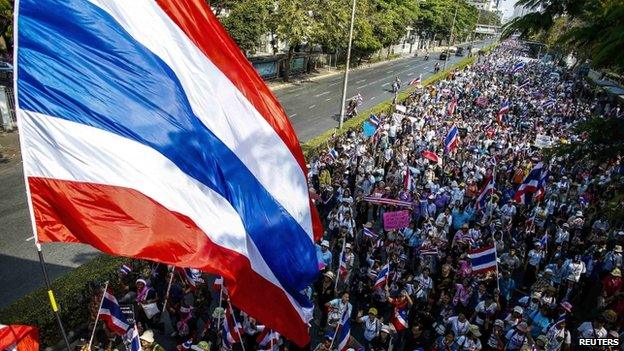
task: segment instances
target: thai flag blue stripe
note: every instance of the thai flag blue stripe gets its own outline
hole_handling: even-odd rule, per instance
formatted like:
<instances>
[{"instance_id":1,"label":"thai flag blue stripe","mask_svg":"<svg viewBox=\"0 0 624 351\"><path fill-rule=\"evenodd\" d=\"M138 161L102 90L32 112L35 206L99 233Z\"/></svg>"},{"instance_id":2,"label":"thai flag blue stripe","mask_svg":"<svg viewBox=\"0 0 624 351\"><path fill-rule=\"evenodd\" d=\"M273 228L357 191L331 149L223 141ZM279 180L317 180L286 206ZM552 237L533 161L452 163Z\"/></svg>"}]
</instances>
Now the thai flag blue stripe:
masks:
<instances>
[{"instance_id":1,"label":"thai flag blue stripe","mask_svg":"<svg viewBox=\"0 0 624 351\"><path fill-rule=\"evenodd\" d=\"M258 248L264 259L284 288L296 298L300 290L318 274L313 243L300 225L262 186L254 176L232 151L201 123L192 110L186 95L173 71L159 58L128 34L109 14L85 0L49 1L21 0L19 41L20 47L18 82L20 108L95 127L144 144L156 150L168 158L185 173L211 188L229 201L241 217L247 232Z\"/></svg>"},{"instance_id":2,"label":"thai flag blue stripe","mask_svg":"<svg viewBox=\"0 0 624 351\"><path fill-rule=\"evenodd\" d=\"M477 257L471 259L471 262L473 267L482 265L487 264L491 262L495 262L496 261L496 257L494 252L492 253Z\"/></svg>"}]
</instances>

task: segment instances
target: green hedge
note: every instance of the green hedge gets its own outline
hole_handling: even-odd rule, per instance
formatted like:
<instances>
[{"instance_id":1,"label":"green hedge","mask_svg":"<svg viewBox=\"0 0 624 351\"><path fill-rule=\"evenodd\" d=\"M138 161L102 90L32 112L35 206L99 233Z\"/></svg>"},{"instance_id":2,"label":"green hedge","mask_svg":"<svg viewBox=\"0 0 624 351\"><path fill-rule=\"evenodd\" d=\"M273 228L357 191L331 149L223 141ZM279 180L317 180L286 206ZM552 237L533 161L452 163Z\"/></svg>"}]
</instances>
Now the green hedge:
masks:
<instances>
[{"instance_id":1,"label":"green hedge","mask_svg":"<svg viewBox=\"0 0 624 351\"><path fill-rule=\"evenodd\" d=\"M341 135L353 129L359 128L364 121L368 119L371 114L379 114L384 112L391 113L393 106L391 98L365 111L360 112L357 117L345 121L341 130L337 129L331 129L306 142L301 144L303 152L306 157L310 156L332 137L332 135ZM426 86L436 82L444 78L453 70L461 69L474 63L477 59L474 55L463 59L446 70L437 73L429 77L423 81L422 85ZM415 89L415 87L410 87L398 94L398 101L404 101Z\"/></svg>"},{"instance_id":2,"label":"green hedge","mask_svg":"<svg viewBox=\"0 0 624 351\"><path fill-rule=\"evenodd\" d=\"M120 266L129 259L105 255L101 255L91 261L56 279L52 283L53 289L64 326L67 332L85 325L88 317L88 307L90 298L89 289L89 282L103 282L113 277ZM5 324L18 324L33 325L39 328L42 345L47 346L52 346L62 340L56 321L47 296L46 288L40 288L31 293L24 296L7 307L0 310L0 323ZM43 285L43 277L34 277L34 279L40 279Z\"/></svg>"}]
</instances>

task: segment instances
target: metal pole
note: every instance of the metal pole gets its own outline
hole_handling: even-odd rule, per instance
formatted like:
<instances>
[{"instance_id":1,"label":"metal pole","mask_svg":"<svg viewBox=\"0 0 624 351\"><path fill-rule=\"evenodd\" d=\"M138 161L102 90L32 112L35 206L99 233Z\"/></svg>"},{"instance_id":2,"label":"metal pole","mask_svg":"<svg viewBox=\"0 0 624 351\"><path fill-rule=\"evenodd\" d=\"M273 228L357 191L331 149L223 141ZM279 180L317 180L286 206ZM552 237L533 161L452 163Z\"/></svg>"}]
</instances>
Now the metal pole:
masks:
<instances>
[{"instance_id":1,"label":"metal pole","mask_svg":"<svg viewBox=\"0 0 624 351\"><path fill-rule=\"evenodd\" d=\"M443 71L446 70L447 66L447 63L449 59L450 53L450 48L451 40L453 39L453 35L454 27L456 19L458 9L458 5L456 4L455 8L454 17L453 15L452 25L447 46L447 54L444 63Z\"/></svg>"},{"instance_id":2,"label":"metal pole","mask_svg":"<svg viewBox=\"0 0 624 351\"><path fill-rule=\"evenodd\" d=\"M343 124L344 120L346 99L348 78L350 63L350 59L352 42L354 22L356 5L356 0L353 0L352 5L352 9L350 26L347 56L345 71L344 75L343 88L342 94L340 115L339 124L339 129L342 129Z\"/></svg>"},{"instance_id":3,"label":"metal pole","mask_svg":"<svg viewBox=\"0 0 624 351\"><path fill-rule=\"evenodd\" d=\"M55 315L57 323L64 340L66 346L68 351L71 350L69 341L65 332L58 308L52 289L51 285L46 268L45 267L45 263L40 243L36 243L36 246L40 263L44 278L51 307Z\"/></svg>"},{"instance_id":4,"label":"metal pole","mask_svg":"<svg viewBox=\"0 0 624 351\"><path fill-rule=\"evenodd\" d=\"M101 301L99 306L98 313L95 320L93 329L90 338L88 345L88 350L90 351L96 330L99 317L102 306L109 283L110 282L106 280L104 289L103 289Z\"/></svg>"}]
</instances>

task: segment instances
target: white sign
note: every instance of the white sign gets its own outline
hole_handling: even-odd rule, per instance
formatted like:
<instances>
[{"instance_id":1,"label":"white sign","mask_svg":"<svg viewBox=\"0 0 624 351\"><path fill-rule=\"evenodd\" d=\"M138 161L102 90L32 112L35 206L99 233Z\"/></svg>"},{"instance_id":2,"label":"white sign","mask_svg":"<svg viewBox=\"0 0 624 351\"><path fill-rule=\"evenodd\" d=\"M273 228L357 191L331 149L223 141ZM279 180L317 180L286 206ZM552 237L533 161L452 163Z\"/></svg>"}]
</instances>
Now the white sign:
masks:
<instances>
[{"instance_id":1,"label":"white sign","mask_svg":"<svg viewBox=\"0 0 624 351\"><path fill-rule=\"evenodd\" d=\"M407 108L405 106L397 104L398 105L395 105L396 110L400 112L405 113L407 112Z\"/></svg>"},{"instance_id":2,"label":"white sign","mask_svg":"<svg viewBox=\"0 0 624 351\"><path fill-rule=\"evenodd\" d=\"M546 135L537 135L534 142L534 146L541 149L541 148L545 148L552 147L554 143L551 137Z\"/></svg>"}]
</instances>

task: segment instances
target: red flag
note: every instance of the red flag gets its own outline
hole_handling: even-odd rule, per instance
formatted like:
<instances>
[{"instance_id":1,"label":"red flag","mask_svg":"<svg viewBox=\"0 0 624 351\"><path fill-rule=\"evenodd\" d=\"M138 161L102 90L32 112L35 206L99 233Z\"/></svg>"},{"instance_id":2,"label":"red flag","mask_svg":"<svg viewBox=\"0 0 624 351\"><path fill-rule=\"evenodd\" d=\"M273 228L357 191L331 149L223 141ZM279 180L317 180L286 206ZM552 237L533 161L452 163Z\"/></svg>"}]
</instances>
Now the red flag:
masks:
<instances>
[{"instance_id":1,"label":"red flag","mask_svg":"<svg viewBox=\"0 0 624 351\"><path fill-rule=\"evenodd\" d=\"M39 351L39 342L38 329L32 326L18 325L14 325L4 326L0 325L0 350L33 351Z\"/></svg>"}]
</instances>

